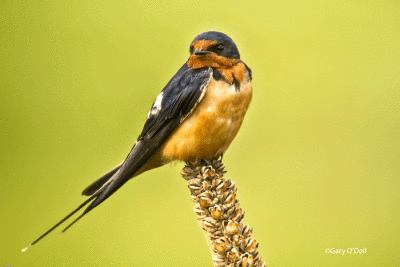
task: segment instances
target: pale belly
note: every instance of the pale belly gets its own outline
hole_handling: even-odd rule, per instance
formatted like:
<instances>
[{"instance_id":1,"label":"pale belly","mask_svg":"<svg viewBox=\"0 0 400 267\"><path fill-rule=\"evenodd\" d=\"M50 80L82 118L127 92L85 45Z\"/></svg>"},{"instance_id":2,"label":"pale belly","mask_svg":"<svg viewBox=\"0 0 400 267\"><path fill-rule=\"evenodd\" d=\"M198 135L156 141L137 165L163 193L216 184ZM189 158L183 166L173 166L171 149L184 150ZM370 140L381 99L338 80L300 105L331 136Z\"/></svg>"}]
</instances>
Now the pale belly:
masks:
<instances>
[{"instance_id":1,"label":"pale belly","mask_svg":"<svg viewBox=\"0 0 400 267\"><path fill-rule=\"evenodd\" d=\"M189 117L177 128L160 149L162 160L166 163L175 160L181 160L187 162L194 162L203 159L211 160L221 155L221 153L225 152L237 134L240 128L252 97L252 93L251 82L247 79L241 83L240 90L236 90L234 85L230 85L223 81L216 81L213 78L208 86L204 97Z\"/></svg>"}]
</instances>

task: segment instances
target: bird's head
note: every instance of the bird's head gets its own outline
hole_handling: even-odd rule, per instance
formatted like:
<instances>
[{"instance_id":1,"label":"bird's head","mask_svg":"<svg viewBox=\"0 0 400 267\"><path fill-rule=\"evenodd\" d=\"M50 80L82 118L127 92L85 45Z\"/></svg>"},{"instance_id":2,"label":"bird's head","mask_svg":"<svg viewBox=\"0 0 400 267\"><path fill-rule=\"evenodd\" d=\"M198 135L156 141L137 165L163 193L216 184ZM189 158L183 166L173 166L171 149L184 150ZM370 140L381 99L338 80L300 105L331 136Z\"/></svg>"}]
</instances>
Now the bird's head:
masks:
<instances>
[{"instance_id":1,"label":"bird's head","mask_svg":"<svg viewBox=\"0 0 400 267\"><path fill-rule=\"evenodd\" d=\"M204 32L195 37L190 46L190 55L188 63L188 66L194 69L206 67L226 68L230 67L236 63L240 60L240 55L238 49L236 45L230 37L223 33L215 31L207 31L209 32Z\"/></svg>"}]
</instances>

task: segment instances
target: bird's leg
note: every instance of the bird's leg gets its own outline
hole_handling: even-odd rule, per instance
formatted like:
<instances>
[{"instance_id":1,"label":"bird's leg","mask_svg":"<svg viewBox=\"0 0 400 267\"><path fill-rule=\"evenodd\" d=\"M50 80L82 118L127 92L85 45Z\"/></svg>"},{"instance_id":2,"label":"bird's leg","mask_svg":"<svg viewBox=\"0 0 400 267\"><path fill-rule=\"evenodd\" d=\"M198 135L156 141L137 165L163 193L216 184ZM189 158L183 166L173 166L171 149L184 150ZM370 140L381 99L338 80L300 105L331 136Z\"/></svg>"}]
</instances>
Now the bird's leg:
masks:
<instances>
[{"instance_id":1,"label":"bird's leg","mask_svg":"<svg viewBox=\"0 0 400 267\"><path fill-rule=\"evenodd\" d=\"M205 160L204 158L200 161L203 162L207 165L212 165L212 163L206 159Z\"/></svg>"}]
</instances>

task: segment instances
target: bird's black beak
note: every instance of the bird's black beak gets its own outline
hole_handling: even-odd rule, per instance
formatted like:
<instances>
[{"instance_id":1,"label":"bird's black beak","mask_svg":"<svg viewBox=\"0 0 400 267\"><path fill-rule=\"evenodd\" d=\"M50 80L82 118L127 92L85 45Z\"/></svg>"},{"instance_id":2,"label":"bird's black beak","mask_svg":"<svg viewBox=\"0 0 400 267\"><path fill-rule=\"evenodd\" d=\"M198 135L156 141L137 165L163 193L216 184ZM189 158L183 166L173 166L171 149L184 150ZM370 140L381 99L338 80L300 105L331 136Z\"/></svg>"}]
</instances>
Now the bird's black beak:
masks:
<instances>
[{"instance_id":1,"label":"bird's black beak","mask_svg":"<svg viewBox=\"0 0 400 267\"><path fill-rule=\"evenodd\" d=\"M204 55L209 54L212 52L205 50L196 50L192 53L195 55Z\"/></svg>"}]
</instances>

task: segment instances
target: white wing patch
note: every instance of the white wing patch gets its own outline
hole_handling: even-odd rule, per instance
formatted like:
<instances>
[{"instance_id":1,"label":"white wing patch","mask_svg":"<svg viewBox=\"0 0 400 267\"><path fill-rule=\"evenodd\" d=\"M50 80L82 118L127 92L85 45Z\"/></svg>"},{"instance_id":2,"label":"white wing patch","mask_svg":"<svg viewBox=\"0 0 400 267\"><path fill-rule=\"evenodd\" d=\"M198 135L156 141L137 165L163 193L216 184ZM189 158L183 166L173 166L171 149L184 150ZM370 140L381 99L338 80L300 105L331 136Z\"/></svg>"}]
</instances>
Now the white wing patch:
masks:
<instances>
[{"instance_id":1,"label":"white wing patch","mask_svg":"<svg viewBox=\"0 0 400 267\"><path fill-rule=\"evenodd\" d=\"M160 111L162 107L163 92L161 92L157 97L153 105L148 114L147 118L151 117L149 116L154 116L158 114Z\"/></svg>"}]
</instances>

